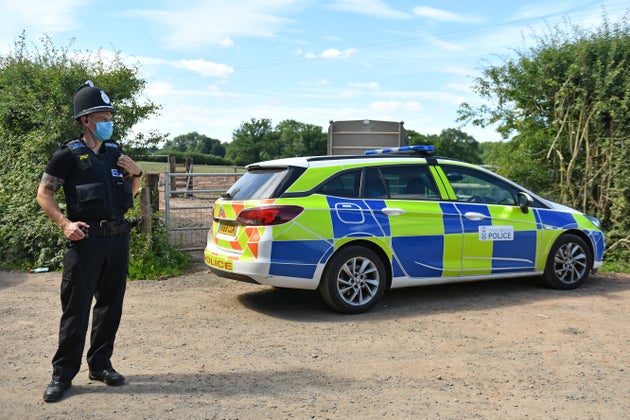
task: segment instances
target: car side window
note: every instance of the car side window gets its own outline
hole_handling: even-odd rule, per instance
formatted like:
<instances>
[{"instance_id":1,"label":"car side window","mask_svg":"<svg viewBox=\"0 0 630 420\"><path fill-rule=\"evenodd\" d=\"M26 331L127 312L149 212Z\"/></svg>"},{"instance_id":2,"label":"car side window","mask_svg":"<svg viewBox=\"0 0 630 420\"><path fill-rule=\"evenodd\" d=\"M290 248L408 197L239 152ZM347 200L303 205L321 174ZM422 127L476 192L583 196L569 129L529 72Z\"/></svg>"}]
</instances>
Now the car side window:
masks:
<instances>
[{"instance_id":1,"label":"car side window","mask_svg":"<svg viewBox=\"0 0 630 420\"><path fill-rule=\"evenodd\" d=\"M359 197L359 190L361 174L361 170L351 170L339 174L331 178L317 190L320 194L350 198L354 198Z\"/></svg>"},{"instance_id":2,"label":"car side window","mask_svg":"<svg viewBox=\"0 0 630 420\"><path fill-rule=\"evenodd\" d=\"M390 165L392 166L372 167L345 171L332 177L317 189L318 193L326 195L350 198L376 198L380 199L387 198L413 200L436 200L440 199L437 187L426 165Z\"/></svg>"},{"instance_id":3,"label":"car side window","mask_svg":"<svg viewBox=\"0 0 630 420\"><path fill-rule=\"evenodd\" d=\"M361 191L361 197L368 198L388 198L389 194L388 190L388 186L385 179L381 175L379 169L375 167L371 167L363 170L362 186Z\"/></svg>"},{"instance_id":4,"label":"car side window","mask_svg":"<svg viewBox=\"0 0 630 420\"><path fill-rule=\"evenodd\" d=\"M509 184L484 172L472 168L449 165L442 165L442 168L445 173L447 178L457 197L457 201L492 204L513 205L517 205L517 197L518 191Z\"/></svg>"},{"instance_id":5,"label":"car side window","mask_svg":"<svg viewBox=\"0 0 630 420\"><path fill-rule=\"evenodd\" d=\"M437 186L436 186L428 168L426 165L399 165L397 166L388 166L380 168L383 177L386 181L389 188L391 198L395 199L418 200L436 200L440 199Z\"/></svg>"}]
</instances>

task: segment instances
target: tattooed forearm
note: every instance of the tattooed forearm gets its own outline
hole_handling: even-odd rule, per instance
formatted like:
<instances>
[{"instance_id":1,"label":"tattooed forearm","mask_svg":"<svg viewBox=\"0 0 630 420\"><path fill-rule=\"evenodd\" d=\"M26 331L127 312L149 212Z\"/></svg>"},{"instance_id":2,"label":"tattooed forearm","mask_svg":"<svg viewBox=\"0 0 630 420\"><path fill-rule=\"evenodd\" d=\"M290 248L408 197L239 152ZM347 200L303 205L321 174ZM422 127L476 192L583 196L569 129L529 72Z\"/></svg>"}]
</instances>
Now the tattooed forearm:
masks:
<instances>
[{"instance_id":1,"label":"tattooed forearm","mask_svg":"<svg viewBox=\"0 0 630 420\"><path fill-rule=\"evenodd\" d=\"M64 180L60 178L49 175L45 173L44 173L40 182L40 184L43 184L46 190L53 191L51 192L56 192L60 189L64 182Z\"/></svg>"}]
</instances>

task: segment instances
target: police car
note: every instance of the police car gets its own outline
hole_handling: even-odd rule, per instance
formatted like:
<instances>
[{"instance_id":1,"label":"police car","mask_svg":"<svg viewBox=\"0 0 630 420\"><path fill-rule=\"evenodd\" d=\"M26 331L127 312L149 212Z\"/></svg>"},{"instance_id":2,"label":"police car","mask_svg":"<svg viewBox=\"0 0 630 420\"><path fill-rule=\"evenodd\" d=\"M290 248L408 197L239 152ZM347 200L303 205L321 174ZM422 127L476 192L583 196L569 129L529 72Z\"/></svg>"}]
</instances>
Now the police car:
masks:
<instances>
[{"instance_id":1,"label":"police car","mask_svg":"<svg viewBox=\"0 0 630 420\"><path fill-rule=\"evenodd\" d=\"M213 206L213 220L204 252L204 261L218 276L276 287L317 290L330 307L342 313L362 313L372 308L388 289L443 283L539 275L550 287L570 290L581 285L590 273L601 266L604 252L604 236L598 220L573 209L544 199L522 187L481 167L452 159L433 157L433 146L408 146L400 148L375 150L359 156L327 156L287 158L251 164L244 175Z\"/></svg>"}]
</instances>

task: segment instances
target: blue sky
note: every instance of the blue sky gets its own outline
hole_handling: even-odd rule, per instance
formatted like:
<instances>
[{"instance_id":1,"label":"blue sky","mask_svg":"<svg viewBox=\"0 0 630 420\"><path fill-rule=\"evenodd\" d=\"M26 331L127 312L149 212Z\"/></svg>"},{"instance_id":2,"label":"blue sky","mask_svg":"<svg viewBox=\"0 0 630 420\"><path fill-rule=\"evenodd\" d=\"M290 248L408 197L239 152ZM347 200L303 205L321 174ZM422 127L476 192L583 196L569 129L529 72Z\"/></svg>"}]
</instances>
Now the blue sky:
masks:
<instances>
[{"instance_id":1,"label":"blue sky","mask_svg":"<svg viewBox=\"0 0 630 420\"><path fill-rule=\"evenodd\" d=\"M589 28L601 26L603 14L615 22L630 6L630 0L531 0L527 1L381 0L220 0L192 1L153 0L149 1L51 0L0 0L0 53L12 49L16 38L25 30L29 41L36 45L42 34L50 35L57 47L66 47L73 40L72 49L102 52L106 57L113 51L119 52L130 66L137 64L148 84L145 94L163 108L160 115L137 125L139 131L154 129L173 137L194 131L222 141L231 141L233 131L250 119L270 118L274 125L287 118L320 126L326 131L329 120L366 119L404 121L406 128L425 134L438 134L442 129L458 127L481 141L496 141L500 138L492 128L482 129L468 125L460 127L456 120L458 106L463 102L478 104L480 99L469 89L482 68L514 56L514 49L524 49L530 41L527 37L567 18L574 24Z\"/></svg>"}]
</instances>

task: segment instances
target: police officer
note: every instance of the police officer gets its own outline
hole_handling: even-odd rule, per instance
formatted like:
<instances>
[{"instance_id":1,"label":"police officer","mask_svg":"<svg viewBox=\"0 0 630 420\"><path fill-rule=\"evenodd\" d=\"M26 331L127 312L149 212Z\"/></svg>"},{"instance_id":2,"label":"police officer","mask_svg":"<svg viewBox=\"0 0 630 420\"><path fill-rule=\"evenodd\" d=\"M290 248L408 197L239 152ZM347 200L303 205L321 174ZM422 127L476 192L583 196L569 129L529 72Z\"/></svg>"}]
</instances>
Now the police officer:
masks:
<instances>
[{"instance_id":1,"label":"police officer","mask_svg":"<svg viewBox=\"0 0 630 420\"><path fill-rule=\"evenodd\" d=\"M89 348L87 355L89 378L113 386L124 384L125 378L114 369L111 362L115 338L120 323L129 259L129 224L124 217L125 213L133 204L133 196L139 190L142 172L139 165L121 151L120 146L110 140L113 132L112 113L116 112L105 92L88 81L77 89L73 97L74 120L83 132L79 137L64 144L53 154L47 165L37 191L37 201L46 214L62 229L67 241L67 248L64 256L61 289L62 314L60 324L58 349L52 360L53 369L52 378L44 393L43 401L54 402L61 398L80 368L92 300L95 299ZM64 189L67 216L62 212L54 195L60 188Z\"/></svg>"}]
</instances>

